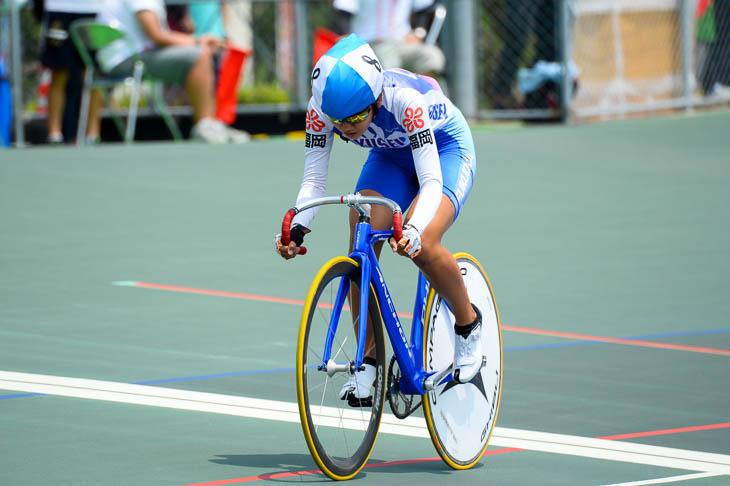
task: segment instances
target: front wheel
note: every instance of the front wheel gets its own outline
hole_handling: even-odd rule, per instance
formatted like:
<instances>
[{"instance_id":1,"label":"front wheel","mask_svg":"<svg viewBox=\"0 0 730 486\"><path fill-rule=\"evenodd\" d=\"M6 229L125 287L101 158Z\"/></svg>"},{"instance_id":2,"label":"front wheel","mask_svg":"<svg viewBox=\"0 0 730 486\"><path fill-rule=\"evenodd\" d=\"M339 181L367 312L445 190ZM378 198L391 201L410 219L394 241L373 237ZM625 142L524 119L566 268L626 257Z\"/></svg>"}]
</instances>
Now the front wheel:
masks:
<instances>
[{"instance_id":1,"label":"front wheel","mask_svg":"<svg viewBox=\"0 0 730 486\"><path fill-rule=\"evenodd\" d=\"M422 397L427 426L434 445L442 459L454 469L468 469L478 462L486 449L498 416L502 379L502 354L501 331L498 311L490 283L482 267L474 257L465 253L456 253L455 257L460 268L470 300L482 313L482 324L481 337L487 363L469 383L460 384L452 380L451 375ZM426 372L439 372L452 364L454 355L454 316L444 299L431 287L428 295L424 326L424 367Z\"/></svg>"},{"instance_id":2,"label":"front wheel","mask_svg":"<svg viewBox=\"0 0 730 486\"><path fill-rule=\"evenodd\" d=\"M341 369L354 362L357 349L358 314L351 311L349 298L345 299L341 311L337 312L337 296L359 291L361 269L356 261L345 257L338 257L326 263L316 276L310 288L303 310L299 333L296 368L298 402L301 422L306 442L313 458L324 474L335 480L351 479L363 468L373 450L384 407L385 387L385 349L382 319L374 290L370 287L368 307L374 350L365 349L365 356L375 353L376 376L371 391L372 403L355 407L339 397L341 389L351 376L350 370L333 371L335 362ZM329 373L322 368L325 345L328 336L332 336L330 357L332 365Z\"/></svg>"}]
</instances>

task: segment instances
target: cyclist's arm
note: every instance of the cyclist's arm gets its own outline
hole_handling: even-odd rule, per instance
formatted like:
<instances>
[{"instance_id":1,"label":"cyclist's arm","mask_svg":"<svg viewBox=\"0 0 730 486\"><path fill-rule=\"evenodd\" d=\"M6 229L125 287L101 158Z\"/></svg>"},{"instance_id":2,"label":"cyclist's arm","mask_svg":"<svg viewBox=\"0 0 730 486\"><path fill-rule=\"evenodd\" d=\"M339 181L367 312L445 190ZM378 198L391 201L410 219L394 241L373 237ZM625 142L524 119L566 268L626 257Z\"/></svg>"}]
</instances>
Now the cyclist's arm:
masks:
<instances>
[{"instance_id":1,"label":"cyclist's arm","mask_svg":"<svg viewBox=\"0 0 730 486\"><path fill-rule=\"evenodd\" d=\"M413 226L422 234L436 213L442 198L443 182L439 156L434 133L431 125L425 100L420 96L409 96L410 102L403 105L400 111L401 123L408 135L420 187L419 198L408 223Z\"/></svg>"},{"instance_id":2,"label":"cyclist's arm","mask_svg":"<svg viewBox=\"0 0 730 486\"><path fill-rule=\"evenodd\" d=\"M306 127L304 174L296 202L297 207L310 199L324 196L326 192L329 159L334 137L330 120L315 107L313 101L310 101L307 112ZM313 208L296 215L293 219L292 225L298 224L308 228L316 213L319 208Z\"/></svg>"}]
</instances>

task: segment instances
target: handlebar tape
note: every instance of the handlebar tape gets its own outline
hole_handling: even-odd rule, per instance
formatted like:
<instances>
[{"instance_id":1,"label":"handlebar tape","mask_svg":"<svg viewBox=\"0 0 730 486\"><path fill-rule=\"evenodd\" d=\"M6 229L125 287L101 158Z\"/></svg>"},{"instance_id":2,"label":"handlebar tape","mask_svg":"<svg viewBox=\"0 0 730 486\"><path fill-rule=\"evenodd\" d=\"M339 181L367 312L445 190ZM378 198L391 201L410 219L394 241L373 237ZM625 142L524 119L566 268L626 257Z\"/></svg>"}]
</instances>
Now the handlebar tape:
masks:
<instances>
[{"instance_id":1,"label":"handlebar tape","mask_svg":"<svg viewBox=\"0 0 730 486\"><path fill-rule=\"evenodd\" d=\"M281 233L281 241L284 246L288 246L291 241L291 224L292 220L297 213L297 211L293 208L288 210L284 217L282 222ZM302 246L298 248L298 254L303 255L307 253L307 248Z\"/></svg>"},{"instance_id":2,"label":"handlebar tape","mask_svg":"<svg viewBox=\"0 0 730 486\"><path fill-rule=\"evenodd\" d=\"M402 226L402 215L399 211L393 214L393 225L394 229L393 236L396 242L400 241L403 237Z\"/></svg>"}]
</instances>

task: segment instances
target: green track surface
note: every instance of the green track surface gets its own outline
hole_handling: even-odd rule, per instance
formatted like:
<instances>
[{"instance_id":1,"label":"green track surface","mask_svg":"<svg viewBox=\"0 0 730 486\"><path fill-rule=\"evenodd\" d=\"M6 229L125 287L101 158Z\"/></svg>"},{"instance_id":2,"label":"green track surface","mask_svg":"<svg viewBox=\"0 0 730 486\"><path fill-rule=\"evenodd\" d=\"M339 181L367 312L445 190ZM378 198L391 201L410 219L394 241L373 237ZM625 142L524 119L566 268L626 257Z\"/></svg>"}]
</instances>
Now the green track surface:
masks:
<instances>
[{"instance_id":1,"label":"green track surface","mask_svg":"<svg viewBox=\"0 0 730 486\"><path fill-rule=\"evenodd\" d=\"M730 355L590 342L516 331L513 326L593 336L636 337L655 342L730 351L730 223L730 112L585 125L475 130L478 170L471 196L444 244L452 250L475 254L491 277L504 327L505 373L498 426L589 437L730 423ZM211 146L189 143L0 151L0 370L131 383L235 373L229 377L186 379L155 386L295 402L294 360L301 305L113 285L122 280L299 300L303 299L318 267L347 248L346 211L338 207L322 208L306 240L310 253L287 263L273 254L272 241L285 211L294 203L302 172L303 142L272 140L237 146ZM17 391L0 389L0 485L181 485L314 469L299 424L58 396L9 397ZM524 451L486 456L474 470L457 473L438 460L394 465L389 462L437 457L430 440L381 434L368 467L355 484L420 484L601 485L681 475L693 472L573 456ZM630 439L634 442L730 455L730 428ZM351 192L366 151L336 142L330 166L329 195ZM400 312L411 313L416 268L404 259L384 251L383 270ZM719 486L730 482L726 475L677 484ZM260 481L323 482L320 474Z\"/></svg>"}]
</instances>

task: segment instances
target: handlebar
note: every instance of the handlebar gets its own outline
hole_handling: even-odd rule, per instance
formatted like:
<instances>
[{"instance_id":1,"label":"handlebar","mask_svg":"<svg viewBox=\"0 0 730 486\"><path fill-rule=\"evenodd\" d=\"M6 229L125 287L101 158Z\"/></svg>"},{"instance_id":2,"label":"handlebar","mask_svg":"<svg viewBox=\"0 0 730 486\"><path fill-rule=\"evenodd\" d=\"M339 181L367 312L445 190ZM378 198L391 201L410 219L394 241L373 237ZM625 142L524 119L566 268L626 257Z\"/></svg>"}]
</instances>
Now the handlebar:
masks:
<instances>
[{"instance_id":1,"label":"handlebar","mask_svg":"<svg viewBox=\"0 0 730 486\"><path fill-rule=\"evenodd\" d=\"M369 216L370 212L368 207L364 206L370 204L376 204L383 205L391 209L393 213L393 235L397 242L403 237L402 228L402 213L401 209L397 203L387 198L375 196L365 196L359 194L349 194L341 196L332 196L317 198L310 200L298 207L294 207L288 210L283 219L281 231L281 241L284 246L288 245L291 240L291 223L295 215L305 210L322 205L335 204L343 204L355 209L363 216ZM305 254L307 250L305 247L300 247L299 254Z\"/></svg>"}]
</instances>

